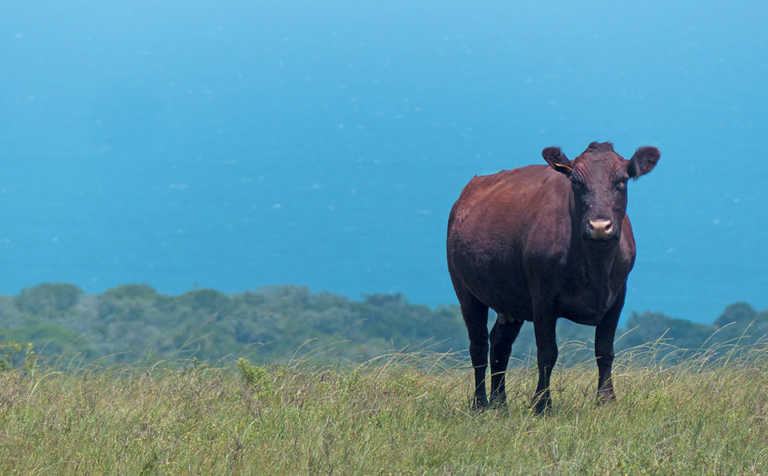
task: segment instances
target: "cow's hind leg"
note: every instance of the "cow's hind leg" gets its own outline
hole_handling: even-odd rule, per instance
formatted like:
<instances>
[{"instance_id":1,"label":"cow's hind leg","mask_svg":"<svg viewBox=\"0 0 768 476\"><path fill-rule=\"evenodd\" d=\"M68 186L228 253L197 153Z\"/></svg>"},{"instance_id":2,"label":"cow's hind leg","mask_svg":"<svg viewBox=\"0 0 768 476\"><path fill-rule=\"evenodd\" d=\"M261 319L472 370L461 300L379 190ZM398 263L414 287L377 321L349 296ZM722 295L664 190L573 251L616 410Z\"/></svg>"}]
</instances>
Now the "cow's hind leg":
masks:
<instances>
[{"instance_id":1,"label":"cow's hind leg","mask_svg":"<svg viewBox=\"0 0 768 476\"><path fill-rule=\"evenodd\" d=\"M457 293L461 306L462 314L468 331L470 356L474 370L475 384L474 396L472 404L473 409L480 409L488 406L488 402L485 385L485 375L487 367L489 342L487 326L488 320L488 307L482 303L469 293Z\"/></svg>"},{"instance_id":2,"label":"cow's hind leg","mask_svg":"<svg viewBox=\"0 0 768 476\"><path fill-rule=\"evenodd\" d=\"M490 334L490 356L491 378L491 391L490 404L496 406L502 406L506 405L505 374L507 368L512 345L517 337L524 321L518 321L508 315L499 314Z\"/></svg>"}]
</instances>

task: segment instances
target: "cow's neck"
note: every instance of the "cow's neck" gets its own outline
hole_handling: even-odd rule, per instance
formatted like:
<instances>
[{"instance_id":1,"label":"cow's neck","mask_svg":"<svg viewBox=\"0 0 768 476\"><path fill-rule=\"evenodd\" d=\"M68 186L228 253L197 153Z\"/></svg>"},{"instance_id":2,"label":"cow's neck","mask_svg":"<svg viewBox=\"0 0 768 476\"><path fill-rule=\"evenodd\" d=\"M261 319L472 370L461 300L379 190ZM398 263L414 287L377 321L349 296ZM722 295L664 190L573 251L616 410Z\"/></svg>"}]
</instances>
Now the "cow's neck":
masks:
<instances>
[{"instance_id":1,"label":"cow's neck","mask_svg":"<svg viewBox=\"0 0 768 476\"><path fill-rule=\"evenodd\" d=\"M569 255L569 276L576 281L572 284L583 290L589 290L588 294L593 295L595 309L602 309L611 304L616 294L610 287L611 282L610 277L619 249L621 229L618 238L605 242L594 241L584 237L579 218L583 214L576 210L575 198L571 192L569 199L569 211L572 218L571 235L571 251Z\"/></svg>"},{"instance_id":2,"label":"cow's neck","mask_svg":"<svg viewBox=\"0 0 768 476\"><path fill-rule=\"evenodd\" d=\"M572 241L573 251L572 270L576 273L578 281L583 289L589 289L595 300L593 304L596 309L605 309L610 306L616 293L611 287L611 281L610 277L619 249L619 240L612 240L608 242L597 242L578 236Z\"/></svg>"},{"instance_id":3,"label":"cow's neck","mask_svg":"<svg viewBox=\"0 0 768 476\"><path fill-rule=\"evenodd\" d=\"M594 281L606 282L606 283L613 267L619 248L619 240L612 240L608 243L596 242L586 239L580 239L581 243L581 249L579 254L582 258L585 271L592 284L598 284Z\"/></svg>"}]
</instances>

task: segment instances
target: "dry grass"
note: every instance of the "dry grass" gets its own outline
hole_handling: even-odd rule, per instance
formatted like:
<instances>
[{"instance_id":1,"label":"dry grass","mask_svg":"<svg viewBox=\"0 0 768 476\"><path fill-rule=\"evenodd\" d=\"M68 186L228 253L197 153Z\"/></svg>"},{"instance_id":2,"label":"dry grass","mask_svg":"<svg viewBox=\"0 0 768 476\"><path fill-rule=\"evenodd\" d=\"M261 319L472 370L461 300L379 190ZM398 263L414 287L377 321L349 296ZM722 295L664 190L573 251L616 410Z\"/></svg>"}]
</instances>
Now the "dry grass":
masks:
<instances>
[{"instance_id":1,"label":"dry grass","mask_svg":"<svg viewBox=\"0 0 768 476\"><path fill-rule=\"evenodd\" d=\"M263 368L241 361L239 369L223 368L82 370L77 372L38 371L30 376L15 370L0 373L0 473L5 474L228 474L391 474L512 474L516 473L663 474L768 474L768 362L763 351L743 360L713 367L696 361L669 367L641 367L619 362L615 374L618 402L604 406L595 405L596 370L591 362L553 373L554 411L547 417L534 417L526 407L536 382L532 368L511 369L508 378L509 408L476 413L469 411L470 371L442 354L388 356L354 369L319 367L303 363Z\"/></svg>"}]
</instances>

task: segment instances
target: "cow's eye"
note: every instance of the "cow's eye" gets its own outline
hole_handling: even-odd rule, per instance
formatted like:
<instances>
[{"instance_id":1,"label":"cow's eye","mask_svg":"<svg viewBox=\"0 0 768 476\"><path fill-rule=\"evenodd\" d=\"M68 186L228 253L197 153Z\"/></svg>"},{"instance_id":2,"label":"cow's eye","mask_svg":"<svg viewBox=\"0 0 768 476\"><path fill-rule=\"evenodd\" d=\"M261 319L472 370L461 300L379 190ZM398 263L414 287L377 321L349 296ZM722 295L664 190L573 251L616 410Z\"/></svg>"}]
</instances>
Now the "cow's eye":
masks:
<instances>
[{"instance_id":1,"label":"cow's eye","mask_svg":"<svg viewBox=\"0 0 768 476\"><path fill-rule=\"evenodd\" d=\"M622 180L616 183L616 189L622 191L626 189L626 180Z\"/></svg>"}]
</instances>

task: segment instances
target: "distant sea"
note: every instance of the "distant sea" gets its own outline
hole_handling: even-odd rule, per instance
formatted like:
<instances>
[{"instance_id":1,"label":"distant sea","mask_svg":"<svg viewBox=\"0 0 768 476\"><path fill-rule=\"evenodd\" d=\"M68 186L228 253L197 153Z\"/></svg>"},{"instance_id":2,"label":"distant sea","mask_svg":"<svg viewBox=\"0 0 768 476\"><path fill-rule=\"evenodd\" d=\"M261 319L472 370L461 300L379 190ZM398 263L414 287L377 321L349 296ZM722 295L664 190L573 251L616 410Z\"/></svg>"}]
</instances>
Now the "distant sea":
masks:
<instances>
[{"instance_id":1,"label":"distant sea","mask_svg":"<svg viewBox=\"0 0 768 476\"><path fill-rule=\"evenodd\" d=\"M455 304L444 260L445 227L450 206L471 176L541 162L540 149L557 144L573 158L592 140L611 141L628 158L639 145L655 145L663 152L658 168L630 186L630 211L640 251L624 312L651 310L709 323L732 301L747 301L759 309L767 308L768 216L764 137L768 137L768 54L767 5L702 1L620 3L610 2L467 2L271 1L99 2L92 0L41 3L10 0L0 14L0 160L0 292L10 294L44 281L70 281L93 293L128 282L145 282L168 294L206 286L230 292L292 282L357 298L372 293L403 292L410 301L432 305Z\"/></svg>"}]
</instances>

